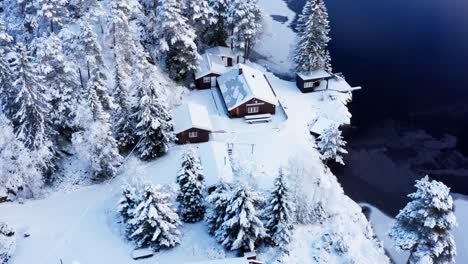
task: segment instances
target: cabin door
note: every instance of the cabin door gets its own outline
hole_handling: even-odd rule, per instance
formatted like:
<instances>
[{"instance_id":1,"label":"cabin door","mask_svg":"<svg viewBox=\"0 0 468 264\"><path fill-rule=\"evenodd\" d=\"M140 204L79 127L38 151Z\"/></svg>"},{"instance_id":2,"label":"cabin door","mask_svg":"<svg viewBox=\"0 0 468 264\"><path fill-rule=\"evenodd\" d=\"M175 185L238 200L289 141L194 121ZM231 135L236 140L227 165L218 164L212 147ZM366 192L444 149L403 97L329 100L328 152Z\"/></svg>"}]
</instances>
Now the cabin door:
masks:
<instances>
[{"instance_id":1,"label":"cabin door","mask_svg":"<svg viewBox=\"0 0 468 264\"><path fill-rule=\"evenodd\" d=\"M216 77L212 76L211 79L211 87L216 87Z\"/></svg>"}]
</instances>

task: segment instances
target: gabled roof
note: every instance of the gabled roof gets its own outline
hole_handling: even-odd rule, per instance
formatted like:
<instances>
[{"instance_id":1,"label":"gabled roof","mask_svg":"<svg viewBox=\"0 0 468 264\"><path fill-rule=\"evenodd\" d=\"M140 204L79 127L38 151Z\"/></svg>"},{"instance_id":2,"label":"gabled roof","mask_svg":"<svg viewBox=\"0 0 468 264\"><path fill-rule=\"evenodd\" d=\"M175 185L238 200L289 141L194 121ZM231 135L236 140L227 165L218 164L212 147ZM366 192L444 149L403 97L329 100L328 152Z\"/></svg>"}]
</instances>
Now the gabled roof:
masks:
<instances>
[{"instance_id":1,"label":"gabled roof","mask_svg":"<svg viewBox=\"0 0 468 264\"><path fill-rule=\"evenodd\" d=\"M330 78L332 75L326 71L322 69L319 70L318 70L307 72L301 72L296 74L302 79L305 80L315 80L319 79Z\"/></svg>"},{"instance_id":2,"label":"gabled roof","mask_svg":"<svg viewBox=\"0 0 468 264\"><path fill-rule=\"evenodd\" d=\"M228 110L231 110L254 98L274 105L278 102L266 77L261 71L248 66L244 64L238 64L229 71L222 75L217 79L222 94Z\"/></svg>"},{"instance_id":3,"label":"gabled roof","mask_svg":"<svg viewBox=\"0 0 468 264\"><path fill-rule=\"evenodd\" d=\"M174 114L174 120L175 122L174 127L174 131L176 134L192 128L196 128L211 131L213 130L211 121L207 109L203 106L198 104L190 103L189 104L185 104L175 109Z\"/></svg>"},{"instance_id":4,"label":"gabled roof","mask_svg":"<svg viewBox=\"0 0 468 264\"><path fill-rule=\"evenodd\" d=\"M222 59L224 57L235 58L236 56L229 47L225 47L219 46L208 49L203 53L199 62L199 66L195 74L195 79L199 79L209 74L214 74L221 75L227 71L232 67L227 67Z\"/></svg>"}]
</instances>

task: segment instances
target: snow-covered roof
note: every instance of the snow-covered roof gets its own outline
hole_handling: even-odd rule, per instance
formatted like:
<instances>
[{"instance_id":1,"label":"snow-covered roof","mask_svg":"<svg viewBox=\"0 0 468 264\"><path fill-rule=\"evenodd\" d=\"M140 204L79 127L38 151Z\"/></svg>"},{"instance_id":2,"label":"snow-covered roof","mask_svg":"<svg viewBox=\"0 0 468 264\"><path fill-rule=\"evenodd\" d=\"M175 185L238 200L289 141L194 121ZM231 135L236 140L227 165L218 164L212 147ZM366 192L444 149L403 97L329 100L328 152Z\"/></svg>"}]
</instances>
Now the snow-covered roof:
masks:
<instances>
[{"instance_id":1,"label":"snow-covered roof","mask_svg":"<svg viewBox=\"0 0 468 264\"><path fill-rule=\"evenodd\" d=\"M244 64L238 64L229 71L218 77L218 83L228 110L231 110L254 98L272 104L277 105L277 100L265 75L260 71Z\"/></svg>"},{"instance_id":2,"label":"snow-covered roof","mask_svg":"<svg viewBox=\"0 0 468 264\"><path fill-rule=\"evenodd\" d=\"M206 50L205 49L205 53L214 55L228 57L233 58L237 57L229 47L218 46L216 47L210 48Z\"/></svg>"},{"instance_id":3,"label":"snow-covered roof","mask_svg":"<svg viewBox=\"0 0 468 264\"><path fill-rule=\"evenodd\" d=\"M207 143L199 145L200 158L204 168L205 176L205 180L206 186L212 186L216 184L220 181L229 183L233 182L233 173L226 145L224 142L218 142L212 141Z\"/></svg>"},{"instance_id":4,"label":"snow-covered roof","mask_svg":"<svg viewBox=\"0 0 468 264\"><path fill-rule=\"evenodd\" d=\"M318 70L307 72L301 72L296 74L302 79L305 80L314 80L328 78L332 76L331 74L326 71L322 69L319 70Z\"/></svg>"},{"instance_id":5,"label":"snow-covered roof","mask_svg":"<svg viewBox=\"0 0 468 264\"><path fill-rule=\"evenodd\" d=\"M247 264L250 262L244 257L238 257L236 258L231 258L221 259L209 260L197 262L189 262L185 264Z\"/></svg>"},{"instance_id":6,"label":"snow-covered roof","mask_svg":"<svg viewBox=\"0 0 468 264\"><path fill-rule=\"evenodd\" d=\"M231 67L226 66L226 62L221 58L224 57L235 58L236 56L229 47L225 47L219 46L208 49L202 54L201 59L198 67L195 74L195 80L205 76L209 74L215 74L220 75L228 71Z\"/></svg>"},{"instance_id":7,"label":"snow-covered roof","mask_svg":"<svg viewBox=\"0 0 468 264\"><path fill-rule=\"evenodd\" d=\"M338 126L338 122L335 121L327 118L325 117L318 117L317 119L310 124L309 128L312 133L316 134L321 135L323 131L333 125L336 126Z\"/></svg>"},{"instance_id":8,"label":"snow-covered roof","mask_svg":"<svg viewBox=\"0 0 468 264\"><path fill-rule=\"evenodd\" d=\"M328 80L328 90L331 90L344 93L362 89L361 87L351 87L347 81L343 78L339 77L335 77ZM325 90L327 89L326 85L321 85L320 87L315 90L317 91Z\"/></svg>"},{"instance_id":9,"label":"snow-covered roof","mask_svg":"<svg viewBox=\"0 0 468 264\"><path fill-rule=\"evenodd\" d=\"M175 109L174 114L174 132L179 133L191 128L196 128L211 131L213 130L211 121L207 110L205 106L193 103L188 103L190 104L185 104Z\"/></svg>"}]
</instances>

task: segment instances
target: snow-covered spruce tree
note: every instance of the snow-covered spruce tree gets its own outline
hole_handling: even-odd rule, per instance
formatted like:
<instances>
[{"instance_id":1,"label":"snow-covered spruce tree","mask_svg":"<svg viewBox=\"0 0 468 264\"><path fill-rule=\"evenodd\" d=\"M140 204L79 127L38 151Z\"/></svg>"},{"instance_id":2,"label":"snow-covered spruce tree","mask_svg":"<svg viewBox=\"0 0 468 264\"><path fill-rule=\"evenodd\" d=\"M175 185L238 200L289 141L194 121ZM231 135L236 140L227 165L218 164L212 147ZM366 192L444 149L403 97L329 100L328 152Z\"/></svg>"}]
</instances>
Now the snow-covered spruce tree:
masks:
<instances>
[{"instance_id":1,"label":"snow-covered spruce tree","mask_svg":"<svg viewBox=\"0 0 468 264\"><path fill-rule=\"evenodd\" d=\"M299 16L297 28L298 32L298 42L295 49L294 60L296 66L296 70L300 72L307 72L320 69L331 71L331 61L328 46L330 39L329 35L330 29L327 10L323 0L308 0L304 7L301 15Z\"/></svg>"},{"instance_id":2,"label":"snow-covered spruce tree","mask_svg":"<svg viewBox=\"0 0 468 264\"><path fill-rule=\"evenodd\" d=\"M200 221L204 218L205 212L205 196L204 198L205 188L203 170L198 157L193 148L189 148L184 154L182 160L182 168L176 178L180 188L179 196L178 194L179 206L178 211L182 221L192 223Z\"/></svg>"},{"instance_id":3,"label":"snow-covered spruce tree","mask_svg":"<svg viewBox=\"0 0 468 264\"><path fill-rule=\"evenodd\" d=\"M218 182L213 191L207 198L209 205L205 218L205 220L208 226L210 234L214 235L219 228L223 222L226 214L226 210L230 196L230 194L232 187L228 184L224 182Z\"/></svg>"},{"instance_id":4,"label":"snow-covered spruce tree","mask_svg":"<svg viewBox=\"0 0 468 264\"><path fill-rule=\"evenodd\" d=\"M80 37L82 44L82 48L86 56L86 61L88 73L89 78L87 84L87 89L94 91L99 99L104 110L108 110L113 108L113 103L108 91L108 88L106 84L107 80L106 68L103 57L102 50L97 40L97 36L90 27L89 23L85 21L81 21L81 32Z\"/></svg>"},{"instance_id":5,"label":"snow-covered spruce tree","mask_svg":"<svg viewBox=\"0 0 468 264\"><path fill-rule=\"evenodd\" d=\"M227 17L226 22L228 26L230 36L229 37L229 41L232 49L242 52L245 59L248 59L251 52L251 49L254 45L258 36L262 30L262 13L258 4L257 0L234 0L229 5L227 12Z\"/></svg>"},{"instance_id":6,"label":"snow-covered spruce tree","mask_svg":"<svg viewBox=\"0 0 468 264\"><path fill-rule=\"evenodd\" d=\"M227 204L226 213L223 222L216 232L214 237L224 246L230 250L237 250L241 252L253 251L267 236L265 228L257 213L256 204L260 201L260 197L255 193L250 190L250 188L241 183L237 183L232 192Z\"/></svg>"},{"instance_id":7,"label":"snow-covered spruce tree","mask_svg":"<svg viewBox=\"0 0 468 264\"><path fill-rule=\"evenodd\" d=\"M15 231L5 223L1 222L0 223L0 264L7 264L11 258L15 249L15 241L14 234L15 236Z\"/></svg>"},{"instance_id":8,"label":"snow-covered spruce tree","mask_svg":"<svg viewBox=\"0 0 468 264\"><path fill-rule=\"evenodd\" d=\"M133 214L136 207L140 202L140 196L135 186L128 184L122 185L122 191L120 201L119 199L118 210L117 208L119 214L122 219L123 224L125 225L125 230L128 235L132 234L135 230L133 226L129 223L133 218L134 214Z\"/></svg>"},{"instance_id":9,"label":"snow-covered spruce tree","mask_svg":"<svg viewBox=\"0 0 468 264\"><path fill-rule=\"evenodd\" d=\"M134 147L137 142L137 138L136 134L134 121L132 115L133 99L129 91L130 80L123 69L123 63L120 58L120 55L116 54L115 68L114 73L114 85L113 96L115 105L113 119L114 117L114 125L113 130L120 149L127 150Z\"/></svg>"},{"instance_id":10,"label":"snow-covered spruce tree","mask_svg":"<svg viewBox=\"0 0 468 264\"><path fill-rule=\"evenodd\" d=\"M72 120L77 102L76 100L80 86L78 75L74 67L64 56L62 49L61 40L55 35L51 35L38 51L40 62L41 60L41 71L45 74L44 79L45 82L49 88L48 90L51 100L51 108L50 117L53 123L57 128L64 129L72 127Z\"/></svg>"},{"instance_id":11,"label":"snow-covered spruce tree","mask_svg":"<svg viewBox=\"0 0 468 264\"><path fill-rule=\"evenodd\" d=\"M205 34L209 29L217 20L214 16L214 12L212 8L209 3L209 0L188 0L186 7L185 15L189 20L190 23L195 30L198 40L203 40Z\"/></svg>"},{"instance_id":12,"label":"snow-covered spruce tree","mask_svg":"<svg viewBox=\"0 0 468 264\"><path fill-rule=\"evenodd\" d=\"M136 128L137 134L140 139L137 148L141 159L148 160L157 158L163 155L167 152L169 143L175 139L173 128L172 118L165 101L159 94L155 86L154 81L150 78L146 78L143 82L139 90L136 115Z\"/></svg>"},{"instance_id":13,"label":"snow-covered spruce tree","mask_svg":"<svg viewBox=\"0 0 468 264\"><path fill-rule=\"evenodd\" d=\"M214 23L213 25L207 33L205 37L205 43L210 46L226 46L227 36L226 19L228 7L229 7L230 0L209 0L209 3L213 11Z\"/></svg>"},{"instance_id":14,"label":"snow-covered spruce tree","mask_svg":"<svg viewBox=\"0 0 468 264\"><path fill-rule=\"evenodd\" d=\"M415 182L416 192L407 195L411 200L398 214L395 222L390 230L389 235L395 242L396 247L410 252L408 263L449 263L453 262L456 254L456 247L454 239L450 232L457 224L456 218L453 212L453 200L450 194L450 189L441 182L431 180L427 176Z\"/></svg>"},{"instance_id":15,"label":"snow-covered spruce tree","mask_svg":"<svg viewBox=\"0 0 468 264\"><path fill-rule=\"evenodd\" d=\"M175 80L181 80L187 77L191 73L197 69L199 56L195 42L196 35L192 27L190 26L187 18L183 16L183 5L182 1L176 0L161 0L156 9L156 13L151 23L154 28L153 34L153 38L158 40L157 49L157 57L163 59L170 77Z\"/></svg>"},{"instance_id":16,"label":"snow-covered spruce tree","mask_svg":"<svg viewBox=\"0 0 468 264\"><path fill-rule=\"evenodd\" d=\"M88 88L83 93L79 101L75 122L82 130L73 134L72 138L72 142L79 156L83 159L89 161L93 174L92 179L99 182L114 176L123 160L122 156L119 154L117 142L112 135L112 130L109 115L102 108L102 106L94 90Z\"/></svg>"},{"instance_id":17,"label":"snow-covered spruce tree","mask_svg":"<svg viewBox=\"0 0 468 264\"><path fill-rule=\"evenodd\" d=\"M40 17L50 25L50 32L55 32L55 29L63 25L63 20L68 17L67 0L35 0L35 5L38 7L37 14Z\"/></svg>"},{"instance_id":18,"label":"snow-covered spruce tree","mask_svg":"<svg viewBox=\"0 0 468 264\"><path fill-rule=\"evenodd\" d=\"M336 126L332 125L331 126L323 130L322 134L318 138L317 147L321 155L321 159L326 163L330 160L334 160L334 161L344 165L344 163L342 155L349 153L343 147L347 144L343 139L341 132Z\"/></svg>"},{"instance_id":19,"label":"snow-covered spruce tree","mask_svg":"<svg viewBox=\"0 0 468 264\"><path fill-rule=\"evenodd\" d=\"M44 85L44 77L38 70L38 66L34 63L30 53L23 44L20 43L17 48L17 55L10 65L15 74L15 79L12 85L12 89L16 92L15 103L17 110L13 115L11 119L17 138L23 142L25 146L35 153L43 171L48 173L52 171L55 166L54 162L56 152L50 137L56 133L52 128L47 116L51 108L50 103L50 99L47 95L46 87Z\"/></svg>"},{"instance_id":20,"label":"snow-covered spruce tree","mask_svg":"<svg viewBox=\"0 0 468 264\"><path fill-rule=\"evenodd\" d=\"M288 251L288 247L292 234L293 224L293 217L292 213L293 207L289 189L286 182L286 178L282 169L280 169L278 176L275 180L274 187L266 209L265 208L264 216L267 221L266 228L270 238L274 244L284 251Z\"/></svg>"},{"instance_id":21,"label":"snow-covered spruce tree","mask_svg":"<svg viewBox=\"0 0 468 264\"><path fill-rule=\"evenodd\" d=\"M2 17L0 17L0 108L3 109L4 114L11 118L15 111L14 97L15 99L15 93L11 86L13 79L13 72L10 66L9 59L14 51L13 46L13 40L12 36L7 33L4 22Z\"/></svg>"},{"instance_id":22,"label":"snow-covered spruce tree","mask_svg":"<svg viewBox=\"0 0 468 264\"><path fill-rule=\"evenodd\" d=\"M130 236L130 239L134 240L138 247L150 247L156 251L163 249L175 247L180 241L181 232L178 229L181 224L178 216L172 207L170 200L171 195L163 191L161 186L153 186L149 184L145 185L140 204L134 209L133 218L129 223L136 229Z\"/></svg>"},{"instance_id":23,"label":"snow-covered spruce tree","mask_svg":"<svg viewBox=\"0 0 468 264\"><path fill-rule=\"evenodd\" d=\"M109 18L110 22L109 28L110 30L109 34L112 38L112 45L113 45L115 54L120 56L121 62L127 67L131 62L132 58L132 54L134 50L133 32L131 32L129 23L131 15L132 9L131 11L132 6L129 0L113 0L111 6L111 17ZM126 73L128 74L130 70L126 69Z\"/></svg>"},{"instance_id":24,"label":"snow-covered spruce tree","mask_svg":"<svg viewBox=\"0 0 468 264\"><path fill-rule=\"evenodd\" d=\"M25 197L33 197L39 190L43 183L43 179L42 174L37 165L38 165L31 151L25 147L23 143L15 137L12 126L9 121L4 115L0 113L0 202L8 200L10 201L15 199L20 192Z\"/></svg>"}]
</instances>

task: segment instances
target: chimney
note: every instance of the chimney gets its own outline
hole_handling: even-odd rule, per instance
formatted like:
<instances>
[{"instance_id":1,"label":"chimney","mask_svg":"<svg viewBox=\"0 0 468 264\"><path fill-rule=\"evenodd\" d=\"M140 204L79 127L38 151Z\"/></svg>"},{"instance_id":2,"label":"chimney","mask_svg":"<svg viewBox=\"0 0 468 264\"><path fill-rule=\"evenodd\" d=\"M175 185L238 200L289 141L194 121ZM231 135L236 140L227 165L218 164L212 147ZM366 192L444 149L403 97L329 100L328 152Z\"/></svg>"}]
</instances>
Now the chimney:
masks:
<instances>
[{"instance_id":1,"label":"chimney","mask_svg":"<svg viewBox=\"0 0 468 264\"><path fill-rule=\"evenodd\" d=\"M239 67L239 75L242 75L243 73L243 71L241 67Z\"/></svg>"}]
</instances>

